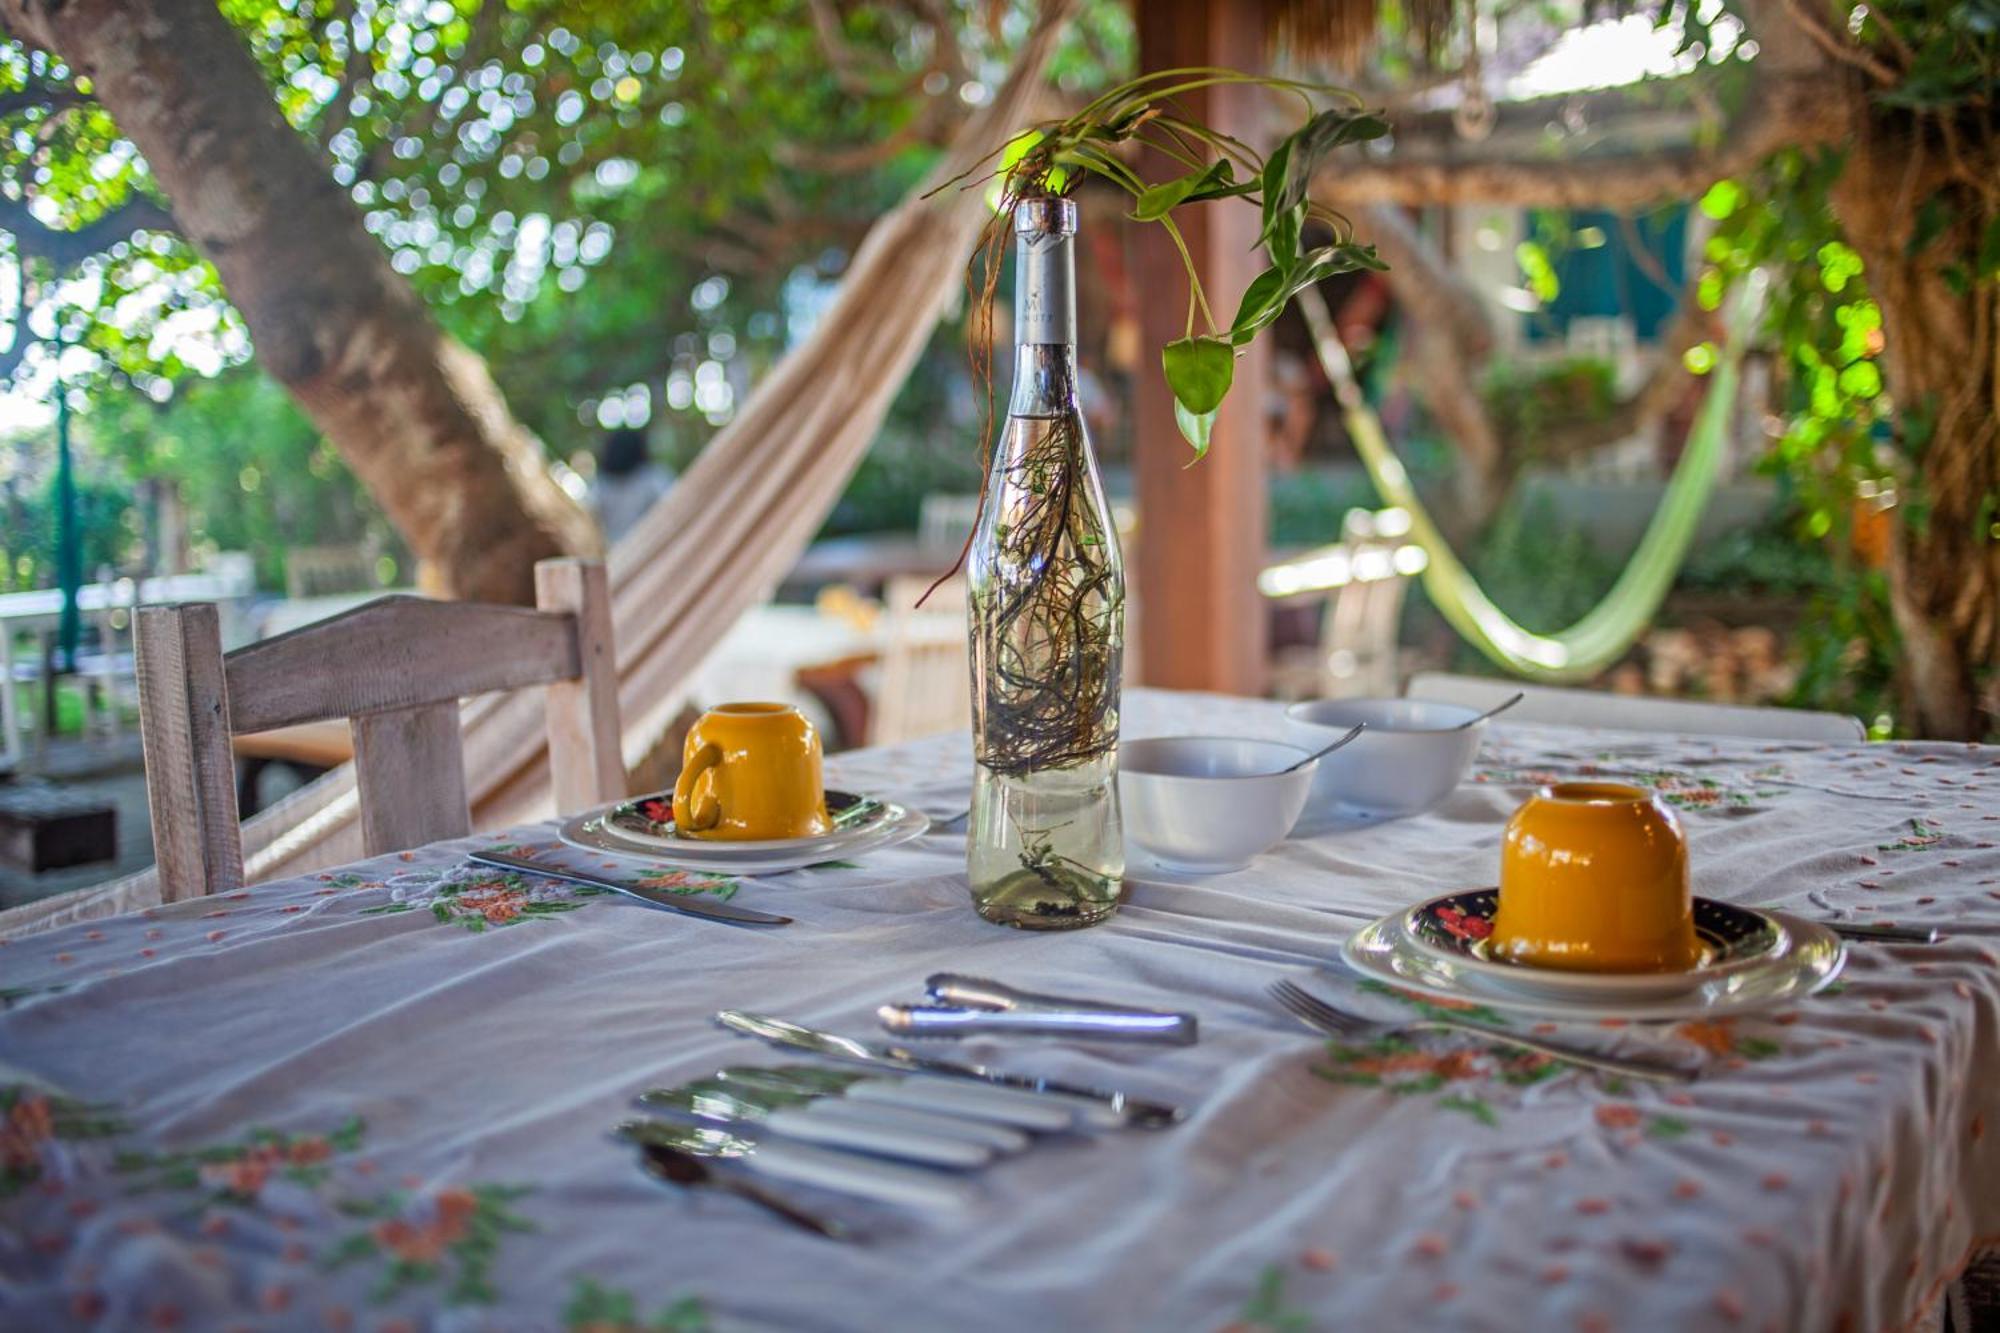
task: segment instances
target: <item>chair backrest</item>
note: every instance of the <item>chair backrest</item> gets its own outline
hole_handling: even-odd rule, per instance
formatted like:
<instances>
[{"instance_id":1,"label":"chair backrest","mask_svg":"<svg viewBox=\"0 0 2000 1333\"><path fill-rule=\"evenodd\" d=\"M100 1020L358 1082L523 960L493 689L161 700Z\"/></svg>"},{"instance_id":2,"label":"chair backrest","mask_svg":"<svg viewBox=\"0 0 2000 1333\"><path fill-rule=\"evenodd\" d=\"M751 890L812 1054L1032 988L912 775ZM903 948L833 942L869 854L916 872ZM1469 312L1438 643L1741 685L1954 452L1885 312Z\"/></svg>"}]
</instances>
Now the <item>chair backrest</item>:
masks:
<instances>
[{"instance_id":1,"label":"chair backrest","mask_svg":"<svg viewBox=\"0 0 2000 1333\"><path fill-rule=\"evenodd\" d=\"M349 719L365 852L373 856L471 832L459 728L459 699L476 694L547 684L546 719L553 790L559 812L617 799L625 793L608 588L600 562L552 559L536 565L537 609L392 596L224 655L216 607L206 603L141 608L134 621L141 722L154 844L164 902L241 886L243 862L230 736L315 721Z\"/></svg>"},{"instance_id":2,"label":"chair backrest","mask_svg":"<svg viewBox=\"0 0 2000 1333\"><path fill-rule=\"evenodd\" d=\"M1494 706L1518 690L1527 696L1505 715L1507 721L1545 723L1624 730L1845 743L1865 741L1867 731L1858 718L1840 714L1789 708L1727 705L1521 684L1510 680L1425 672L1411 677L1406 696L1483 708Z\"/></svg>"},{"instance_id":3,"label":"chair backrest","mask_svg":"<svg viewBox=\"0 0 2000 1333\"><path fill-rule=\"evenodd\" d=\"M978 495L932 492L921 499L919 521L919 542L923 548L933 550L956 550L970 536L978 518L980 499Z\"/></svg>"},{"instance_id":4,"label":"chair backrest","mask_svg":"<svg viewBox=\"0 0 2000 1333\"><path fill-rule=\"evenodd\" d=\"M939 585L920 609L914 605L932 580L922 577L900 576L889 581L884 593L885 631L879 680L870 727L869 744L889 744L968 727L971 723L970 680L967 631L967 588L962 576Z\"/></svg>"}]
</instances>

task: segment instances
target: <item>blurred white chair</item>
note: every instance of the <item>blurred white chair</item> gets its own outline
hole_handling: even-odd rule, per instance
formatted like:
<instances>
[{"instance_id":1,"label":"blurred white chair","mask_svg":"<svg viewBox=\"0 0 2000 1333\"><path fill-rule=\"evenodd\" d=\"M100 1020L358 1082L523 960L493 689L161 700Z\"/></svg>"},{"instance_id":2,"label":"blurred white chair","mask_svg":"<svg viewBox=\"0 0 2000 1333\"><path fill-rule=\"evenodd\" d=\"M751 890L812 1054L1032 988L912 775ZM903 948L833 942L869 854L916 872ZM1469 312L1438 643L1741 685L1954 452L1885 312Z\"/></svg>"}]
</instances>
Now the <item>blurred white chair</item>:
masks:
<instances>
[{"instance_id":1,"label":"blurred white chair","mask_svg":"<svg viewBox=\"0 0 2000 1333\"><path fill-rule=\"evenodd\" d=\"M1587 690L1527 685L1508 679L1473 677L1437 672L1421 672L1412 677L1406 692L1408 697L1489 709L1518 690L1527 697L1503 716L1510 722L1542 723L1623 730L1834 743L1852 743L1866 740L1866 729L1858 718L1834 713L1778 707L1754 707L1664 699Z\"/></svg>"},{"instance_id":2,"label":"blurred white chair","mask_svg":"<svg viewBox=\"0 0 2000 1333\"><path fill-rule=\"evenodd\" d=\"M1320 600L1317 642L1280 653L1273 664L1274 693L1288 699L1393 696L1397 690L1400 617L1409 579L1427 563L1422 549L1405 543L1409 520L1400 510L1371 511L1354 508L1343 519L1342 541L1264 570L1258 579L1261 592L1275 600L1299 601L1316 596Z\"/></svg>"},{"instance_id":3,"label":"blurred white chair","mask_svg":"<svg viewBox=\"0 0 2000 1333\"><path fill-rule=\"evenodd\" d=\"M884 591L883 642L868 738L869 745L891 744L943 732L968 729L971 724L970 677L967 626L967 590L963 577L954 577L937 588L919 609L915 604L932 580L919 576L899 576L890 580Z\"/></svg>"},{"instance_id":4,"label":"blurred white chair","mask_svg":"<svg viewBox=\"0 0 2000 1333\"><path fill-rule=\"evenodd\" d=\"M920 503L918 542L923 549L955 552L964 545L976 524L981 498L976 494L931 493L924 496Z\"/></svg>"}]
</instances>

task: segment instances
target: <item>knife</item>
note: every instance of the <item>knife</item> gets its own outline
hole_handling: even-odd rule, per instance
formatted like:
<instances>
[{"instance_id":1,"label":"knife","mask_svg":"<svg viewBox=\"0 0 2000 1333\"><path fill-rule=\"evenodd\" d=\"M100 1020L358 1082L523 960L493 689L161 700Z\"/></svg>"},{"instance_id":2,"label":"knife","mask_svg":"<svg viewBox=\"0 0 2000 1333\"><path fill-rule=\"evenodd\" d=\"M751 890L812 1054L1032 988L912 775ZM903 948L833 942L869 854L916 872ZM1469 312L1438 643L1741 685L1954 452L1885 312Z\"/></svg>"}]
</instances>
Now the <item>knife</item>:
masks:
<instances>
[{"instance_id":1,"label":"knife","mask_svg":"<svg viewBox=\"0 0 2000 1333\"><path fill-rule=\"evenodd\" d=\"M705 1080L682 1088L656 1089L640 1094L640 1104L681 1117L735 1128L760 1126L788 1139L952 1169L985 1167L993 1159L993 1150L966 1139L936 1136L868 1118L865 1112L826 1110L827 1103L795 1095L749 1093L740 1085L724 1085Z\"/></svg>"},{"instance_id":2,"label":"knife","mask_svg":"<svg viewBox=\"0 0 2000 1333\"><path fill-rule=\"evenodd\" d=\"M763 1175L887 1202L921 1207L958 1208L969 1202L970 1192L957 1178L919 1167L897 1165L841 1151L762 1139L712 1126L686 1126L653 1119L629 1120L617 1126L619 1135L640 1144L659 1144L704 1158L734 1160Z\"/></svg>"},{"instance_id":3,"label":"knife","mask_svg":"<svg viewBox=\"0 0 2000 1333\"><path fill-rule=\"evenodd\" d=\"M616 891L655 906L683 914L738 925L776 926L792 923L792 918L736 906L712 899L637 887L585 872L551 866L496 851L478 851L467 854L473 862L561 881L575 882Z\"/></svg>"},{"instance_id":4,"label":"knife","mask_svg":"<svg viewBox=\"0 0 2000 1333\"><path fill-rule=\"evenodd\" d=\"M1837 935L1850 940L1895 943L1936 944L1944 937L1937 928L1830 921L1819 921Z\"/></svg>"},{"instance_id":5,"label":"knife","mask_svg":"<svg viewBox=\"0 0 2000 1333\"><path fill-rule=\"evenodd\" d=\"M826 1057L857 1064L974 1081L993 1086L1047 1096L1073 1104L1085 1118L1098 1125L1164 1128L1183 1120L1185 1111L1172 1105L1136 1098L1121 1092L998 1071L983 1066L919 1056L900 1047L866 1043L770 1017L726 1009L716 1014L717 1023L731 1030L775 1045L810 1051Z\"/></svg>"},{"instance_id":6,"label":"knife","mask_svg":"<svg viewBox=\"0 0 2000 1333\"><path fill-rule=\"evenodd\" d=\"M808 1099L825 1114L867 1118L870 1123L892 1125L920 1133L969 1141L999 1155L1017 1153L1031 1145L1028 1131L1045 1127L1039 1116L1025 1125L1013 1105L974 1112L923 1093L946 1085L936 1080L872 1075L852 1070L832 1070L816 1066L730 1066L716 1075L727 1086L748 1088L759 1094ZM1057 1128L1068 1129L1073 1122L1067 1116Z\"/></svg>"}]
</instances>

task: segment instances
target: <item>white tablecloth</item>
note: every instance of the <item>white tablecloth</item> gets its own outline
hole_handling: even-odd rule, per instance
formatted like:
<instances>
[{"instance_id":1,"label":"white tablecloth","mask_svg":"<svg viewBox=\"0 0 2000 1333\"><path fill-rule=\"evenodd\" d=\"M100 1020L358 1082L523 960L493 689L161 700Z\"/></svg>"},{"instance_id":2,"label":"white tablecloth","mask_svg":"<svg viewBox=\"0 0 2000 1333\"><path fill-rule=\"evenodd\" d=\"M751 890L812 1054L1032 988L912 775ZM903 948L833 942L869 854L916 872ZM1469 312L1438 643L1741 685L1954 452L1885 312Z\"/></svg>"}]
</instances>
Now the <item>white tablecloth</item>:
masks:
<instances>
[{"instance_id":1,"label":"white tablecloth","mask_svg":"<svg viewBox=\"0 0 2000 1333\"><path fill-rule=\"evenodd\" d=\"M1241 873L1205 880L1141 879L1112 923L1048 936L991 927L967 908L959 837L942 835L841 868L738 884L737 899L798 917L779 931L731 929L538 882L524 894L443 847L12 942L0 950L0 1328L486 1329L769 1327L820 1329L1614 1328L1876 1329L1917 1323L1973 1249L2000 1238L2000 751L1952 744L1827 748L1496 726L1472 781L1423 819L1301 836ZM1491 882L1500 823L1533 782L1591 770L1650 781L1682 808L1700 892L1751 904L1957 926L1941 946L1858 946L1839 991L1765 1018L1595 1035L1707 1053L1708 1075L1685 1090L1627 1085L1446 1039L1327 1046L1276 1013L1262 993L1271 980L1328 960L1351 925L1433 890ZM879 1002L917 998L925 974L944 968L1199 1012L1202 1043L1175 1051L976 1041L961 1050L997 1063L1184 1100L1195 1112L1183 1127L1050 1143L984 1174L978 1206L960 1216L915 1216L809 1195L869 1229L867 1244L840 1247L781 1228L728 1197L680 1195L642 1178L608 1130L642 1089L781 1056L713 1028L714 1009L744 1006L863 1035ZM839 784L900 793L939 813L963 808L970 765L963 737L840 758ZM1134 692L1126 734L1277 733L1273 705Z\"/></svg>"}]
</instances>

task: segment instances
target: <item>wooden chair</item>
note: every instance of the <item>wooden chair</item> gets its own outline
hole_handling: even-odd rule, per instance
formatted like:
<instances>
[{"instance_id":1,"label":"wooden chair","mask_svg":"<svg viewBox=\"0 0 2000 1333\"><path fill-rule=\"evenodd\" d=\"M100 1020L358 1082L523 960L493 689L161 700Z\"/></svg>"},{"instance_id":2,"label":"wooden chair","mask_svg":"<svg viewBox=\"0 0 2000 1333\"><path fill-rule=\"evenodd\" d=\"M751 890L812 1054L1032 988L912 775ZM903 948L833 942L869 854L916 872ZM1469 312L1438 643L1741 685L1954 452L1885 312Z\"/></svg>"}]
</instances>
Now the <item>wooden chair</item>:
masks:
<instances>
[{"instance_id":1,"label":"wooden chair","mask_svg":"<svg viewBox=\"0 0 2000 1333\"><path fill-rule=\"evenodd\" d=\"M961 576L939 585L921 609L914 605L933 581L921 576L890 579L884 594L885 635L868 743L882 746L971 726L971 694L967 631L967 585Z\"/></svg>"},{"instance_id":2,"label":"wooden chair","mask_svg":"<svg viewBox=\"0 0 2000 1333\"><path fill-rule=\"evenodd\" d=\"M1634 731L1843 743L1864 742L1867 730L1857 718L1840 714L1788 708L1728 705L1519 684L1507 679L1471 677L1438 672L1423 672L1411 677L1406 696L1480 708L1492 707L1519 689L1526 697L1501 719L1509 722L1558 724Z\"/></svg>"},{"instance_id":3,"label":"wooden chair","mask_svg":"<svg viewBox=\"0 0 2000 1333\"><path fill-rule=\"evenodd\" d=\"M550 765L557 810L572 811L625 795L608 586L601 562L550 559L536 565L537 610L394 596L223 655L216 606L204 603L141 608L135 622L141 725L153 838L163 902L240 888L244 872L230 737L313 721L349 718L365 851L373 856L471 832L460 739L459 700L471 695L545 684Z\"/></svg>"}]
</instances>

